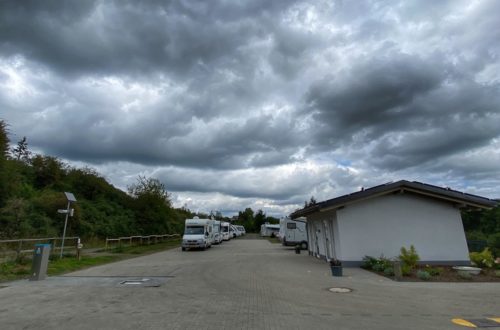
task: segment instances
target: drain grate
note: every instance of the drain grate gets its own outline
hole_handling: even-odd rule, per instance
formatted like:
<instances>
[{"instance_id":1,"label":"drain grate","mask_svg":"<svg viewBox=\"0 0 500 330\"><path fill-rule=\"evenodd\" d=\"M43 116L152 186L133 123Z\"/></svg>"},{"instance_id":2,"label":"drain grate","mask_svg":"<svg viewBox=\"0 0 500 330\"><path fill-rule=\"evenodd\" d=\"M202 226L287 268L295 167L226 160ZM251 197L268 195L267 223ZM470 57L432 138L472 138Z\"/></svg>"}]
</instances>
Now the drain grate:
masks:
<instances>
[{"instance_id":1,"label":"drain grate","mask_svg":"<svg viewBox=\"0 0 500 330\"><path fill-rule=\"evenodd\" d=\"M353 289L342 287L333 287L328 289L330 292L337 293L349 293L353 291Z\"/></svg>"},{"instance_id":2,"label":"drain grate","mask_svg":"<svg viewBox=\"0 0 500 330\"><path fill-rule=\"evenodd\" d=\"M146 278L142 278L140 279L134 279L126 280L119 282L120 287L121 286L132 287L159 287L162 283L156 279Z\"/></svg>"}]
</instances>

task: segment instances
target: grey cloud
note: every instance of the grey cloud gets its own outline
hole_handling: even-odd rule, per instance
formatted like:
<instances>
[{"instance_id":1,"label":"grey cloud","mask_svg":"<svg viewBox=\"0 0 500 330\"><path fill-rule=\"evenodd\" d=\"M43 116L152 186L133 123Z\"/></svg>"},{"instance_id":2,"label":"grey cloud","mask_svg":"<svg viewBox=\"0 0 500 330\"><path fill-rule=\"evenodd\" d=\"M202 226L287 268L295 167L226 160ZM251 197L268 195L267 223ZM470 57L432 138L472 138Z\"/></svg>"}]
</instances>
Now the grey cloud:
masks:
<instances>
[{"instance_id":1,"label":"grey cloud","mask_svg":"<svg viewBox=\"0 0 500 330\"><path fill-rule=\"evenodd\" d=\"M379 128L389 126L395 129L401 128L405 122L416 116L418 110L407 106L417 97L437 87L445 77L442 70L430 61L424 61L418 57L399 54L391 54L387 56L377 57L365 60L355 66L335 76L328 76L317 82L311 87L307 95L307 111L312 112L313 118L322 128L321 134L318 139L322 139L326 136L330 141L341 140L348 141L351 136L362 130L368 130L372 139L384 134Z\"/></svg>"}]
</instances>

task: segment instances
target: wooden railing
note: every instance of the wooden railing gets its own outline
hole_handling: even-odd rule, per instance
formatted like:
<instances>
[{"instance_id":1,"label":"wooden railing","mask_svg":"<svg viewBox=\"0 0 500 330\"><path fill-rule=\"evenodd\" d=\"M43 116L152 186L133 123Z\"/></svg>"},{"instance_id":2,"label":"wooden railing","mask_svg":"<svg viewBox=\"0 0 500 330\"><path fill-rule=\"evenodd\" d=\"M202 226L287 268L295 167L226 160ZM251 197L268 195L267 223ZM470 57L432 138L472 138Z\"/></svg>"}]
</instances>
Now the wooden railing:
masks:
<instances>
[{"instance_id":1,"label":"wooden railing","mask_svg":"<svg viewBox=\"0 0 500 330\"><path fill-rule=\"evenodd\" d=\"M110 243L117 243L118 246L123 246L123 244L128 244L128 246L136 245L151 244L155 244L167 240L180 237L180 234L163 234L165 235L160 235L138 236L134 236L114 238L106 238L105 247L105 251L110 247Z\"/></svg>"},{"instance_id":2,"label":"wooden railing","mask_svg":"<svg viewBox=\"0 0 500 330\"><path fill-rule=\"evenodd\" d=\"M60 243L57 247L57 241L62 241L62 237L51 237L49 238L32 238L18 239L0 240L0 250L3 252L4 256L10 254L15 254L15 258L18 259L24 253L32 253L34 249L33 246L34 243L46 243L51 244L51 254L60 249ZM76 248L79 237L65 237L65 245L69 249ZM23 249L23 244L25 248L29 246L26 244L31 242L29 249ZM66 241L74 241L74 244L67 244Z\"/></svg>"}]
</instances>

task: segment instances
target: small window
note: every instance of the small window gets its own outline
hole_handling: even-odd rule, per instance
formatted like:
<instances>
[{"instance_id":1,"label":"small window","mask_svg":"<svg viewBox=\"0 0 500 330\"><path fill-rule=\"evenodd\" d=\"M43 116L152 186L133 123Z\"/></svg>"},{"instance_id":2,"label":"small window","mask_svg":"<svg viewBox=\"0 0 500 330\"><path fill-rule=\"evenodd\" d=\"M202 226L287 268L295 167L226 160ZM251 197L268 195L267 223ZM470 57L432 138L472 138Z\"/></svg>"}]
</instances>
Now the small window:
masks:
<instances>
[{"instance_id":1,"label":"small window","mask_svg":"<svg viewBox=\"0 0 500 330\"><path fill-rule=\"evenodd\" d=\"M287 223L287 229L296 229L296 223Z\"/></svg>"}]
</instances>

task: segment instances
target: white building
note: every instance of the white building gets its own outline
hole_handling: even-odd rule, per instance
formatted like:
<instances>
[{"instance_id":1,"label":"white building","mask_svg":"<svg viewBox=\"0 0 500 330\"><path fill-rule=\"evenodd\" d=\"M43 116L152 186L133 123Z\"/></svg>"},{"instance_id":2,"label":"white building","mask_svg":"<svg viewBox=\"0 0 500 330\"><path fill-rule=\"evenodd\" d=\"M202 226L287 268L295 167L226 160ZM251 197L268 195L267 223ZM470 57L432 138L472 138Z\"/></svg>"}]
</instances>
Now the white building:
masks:
<instances>
[{"instance_id":1,"label":"white building","mask_svg":"<svg viewBox=\"0 0 500 330\"><path fill-rule=\"evenodd\" d=\"M361 264L364 256L384 256L390 258L398 256L402 246L409 247L414 244L422 263L435 264L469 264L470 260L460 212L460 208L468 207L475 208L491 208L496 205L496 201L485 198L427 184L402 180L397 182L385 184L321 202L292 213L290 218L306 217L309 242L309 254L328 260L339 259L346 266L356 266Z\"/></svg>"}]
</instances>

